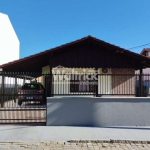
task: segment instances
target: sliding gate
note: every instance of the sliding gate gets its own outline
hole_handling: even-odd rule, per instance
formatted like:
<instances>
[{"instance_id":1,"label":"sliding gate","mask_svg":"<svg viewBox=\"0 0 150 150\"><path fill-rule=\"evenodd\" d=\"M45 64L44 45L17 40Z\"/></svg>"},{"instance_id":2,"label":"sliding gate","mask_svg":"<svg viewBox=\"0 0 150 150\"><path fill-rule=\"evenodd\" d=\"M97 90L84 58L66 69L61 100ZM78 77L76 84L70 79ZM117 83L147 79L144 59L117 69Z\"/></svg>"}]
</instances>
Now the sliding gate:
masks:
<instances>
[{"instance_id":1,"label":"sliding gate","mask_svg":"<svg viewBox=\"0 0 150 150\"><path fill-rule=\"evenodd\" d=\"M36 84L41 86L42 82L42 76L38 73L10 73L6 72L8 73L1 73L0 76L0 124L24 124L45 125L46 123L46 92L39 87L39 89L31 90L34 91L33 93L29 92L28 96L27 93L23 93L22 87L26 85L29 85L29 83L33 83L33 85L37 85ZM28 99L27 101L23 101L21 105L20 104L20 100L24 95L24 98ZM36 99L41 99L41 100L45 98L45 102L37 101L32 98L36 96ZM39 93L44 91L44 95L43 97L43 93ZM39 94L41 95L36 95Z\"/></svg>"}]
</instances>

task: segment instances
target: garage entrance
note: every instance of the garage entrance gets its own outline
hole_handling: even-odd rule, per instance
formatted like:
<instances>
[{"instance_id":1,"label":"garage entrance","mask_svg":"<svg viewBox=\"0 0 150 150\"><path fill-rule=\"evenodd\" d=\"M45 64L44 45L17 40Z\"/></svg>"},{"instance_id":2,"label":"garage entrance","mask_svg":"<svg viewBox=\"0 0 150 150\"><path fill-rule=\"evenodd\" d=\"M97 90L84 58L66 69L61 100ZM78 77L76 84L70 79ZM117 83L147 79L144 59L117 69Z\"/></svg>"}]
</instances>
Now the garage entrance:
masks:
<instances>
[{"instance_id":1,"label":"garage entrance","mask_svg":"<svg viewBox=\"0 0 150 150\"><path fill-rule=\"evenodd\" d=\"M35 124L45 125L46 123L46 87L43 86L42 82L42 78L43 78L40 73L8 73L4 72L0 74L0 124L32 124L37 125Z\"/></svg>"}]
</instances>

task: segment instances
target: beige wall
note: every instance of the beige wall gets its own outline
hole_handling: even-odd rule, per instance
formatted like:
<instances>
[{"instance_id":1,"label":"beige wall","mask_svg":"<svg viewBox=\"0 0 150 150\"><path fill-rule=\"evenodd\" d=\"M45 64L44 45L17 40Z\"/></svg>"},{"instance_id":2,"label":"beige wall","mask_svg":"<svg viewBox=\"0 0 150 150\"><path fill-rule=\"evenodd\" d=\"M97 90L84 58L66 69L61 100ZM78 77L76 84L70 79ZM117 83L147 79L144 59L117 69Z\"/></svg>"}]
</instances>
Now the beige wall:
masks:
<instances>
[{"instance_id":1,"label":"beige wall","mask_svg":"<svg viewBox=\"0 0 150 150\"><path fill-rule=\"evenodd\" d=\"M42 74L49 74L50 73L50 69L49 64L48 66L42 67ZM45 86L45 79L43 75L41 79L43 86Z\"/></svg>"}]
</instances>

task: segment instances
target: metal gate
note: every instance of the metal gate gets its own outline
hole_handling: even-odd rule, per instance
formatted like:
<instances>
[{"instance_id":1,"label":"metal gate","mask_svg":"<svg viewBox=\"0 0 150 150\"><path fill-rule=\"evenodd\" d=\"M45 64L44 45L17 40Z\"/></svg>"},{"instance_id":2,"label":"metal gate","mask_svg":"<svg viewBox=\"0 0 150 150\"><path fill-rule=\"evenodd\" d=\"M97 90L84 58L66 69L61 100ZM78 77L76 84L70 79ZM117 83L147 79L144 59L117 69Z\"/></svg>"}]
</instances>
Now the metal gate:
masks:
<instances>
[{"instance_id":1,"label":"metal gate","mask_svg":"<svg viewBox=\"0 0 150 150\"><path fill-rule=\"evenodd\" d=\"M0 74L0 124L36 124L45 125L46 123L46 89L43 85L42 76L40 73L9 73L4 72ZM30 86L31 82L33 87L35 84L35 89L30 90L26 86ZM37 85L37 90L36 88ZM30 91L35 91L33 92ZM42 101L45 100L44 102Z\"/></svg>"}]
</instances>

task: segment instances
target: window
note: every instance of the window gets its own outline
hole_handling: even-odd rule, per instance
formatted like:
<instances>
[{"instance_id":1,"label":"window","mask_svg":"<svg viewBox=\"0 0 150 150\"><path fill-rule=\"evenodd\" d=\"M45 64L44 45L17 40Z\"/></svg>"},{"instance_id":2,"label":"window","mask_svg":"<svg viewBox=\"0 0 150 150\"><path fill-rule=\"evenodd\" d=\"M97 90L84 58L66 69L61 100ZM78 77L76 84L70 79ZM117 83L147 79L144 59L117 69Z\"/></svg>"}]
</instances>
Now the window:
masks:
<instances>
[{"instance_id":1,"label":"window","mask_svg":"<svg viewBox=\"0 0 150 150\"><path fill-rule=\"evenodd\" d=\"M88 75L88 79L87 80L87 75L79 74L77 75L71 75L70 86L70 92L94 92L94 87L93 80L89 80L91 79L91 75Z\"/></svg>"},{"instance_id":2,"label":"window","mask_svg":"<svg viewBox=\"0 0 150 150\"><path fill-rule=\"evenodd\" d=\"M23 89L33 90L31 89L35 90L40 89L40 85L38 84L24 84L22 87L22 89Z\"/></svg>"}]
</instances>

